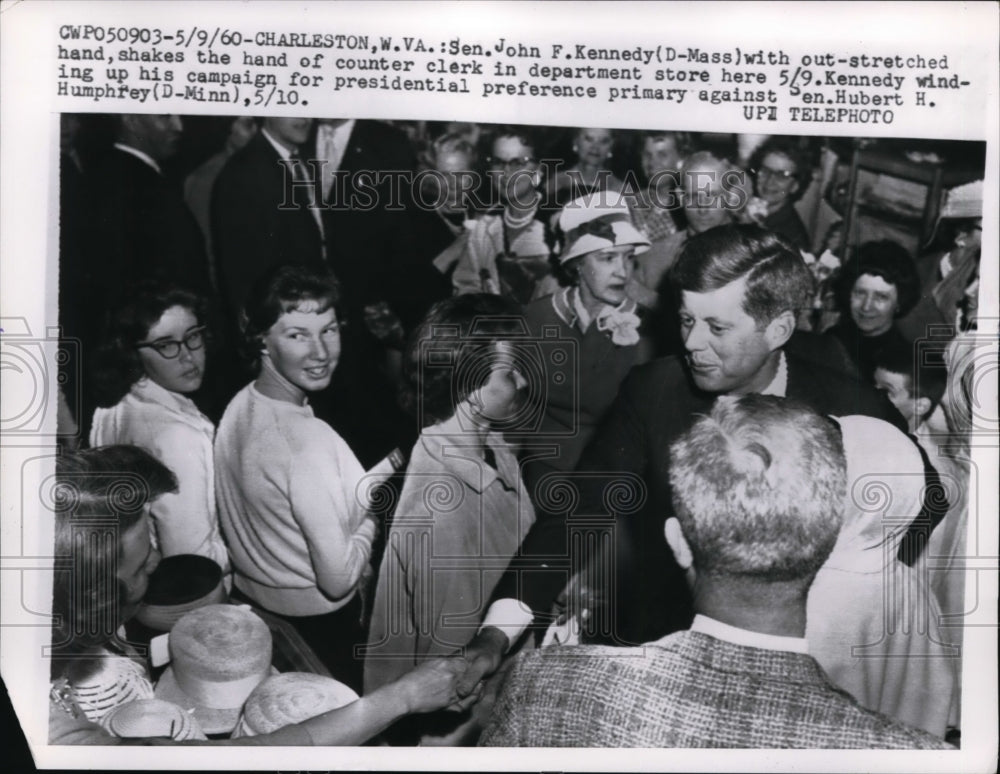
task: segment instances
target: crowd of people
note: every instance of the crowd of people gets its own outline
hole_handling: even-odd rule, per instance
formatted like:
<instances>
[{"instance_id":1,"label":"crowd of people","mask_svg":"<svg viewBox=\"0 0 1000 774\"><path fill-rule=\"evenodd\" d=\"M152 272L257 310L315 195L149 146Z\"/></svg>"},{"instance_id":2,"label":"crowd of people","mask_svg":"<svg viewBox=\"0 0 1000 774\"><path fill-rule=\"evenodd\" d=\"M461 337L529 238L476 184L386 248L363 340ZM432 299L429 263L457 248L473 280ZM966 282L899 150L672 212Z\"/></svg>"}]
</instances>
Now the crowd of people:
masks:
<instances>
[{"instance_id":1,"label":"crowd of people","mask_svg":"<svg viewBox=\"0 0 1000 774\"><path fill-rule=\"evenodd\" d=\"M943 203L938 244L916 254L886 238L851 244L829 203L824 232L818 143L804 139L443 123L291 118L233 119L186 169L170 166L183 147L185 124L179 116L121 115L94 125L64 116L60 233L60 325L81 343L84 380L64 385L56 549L75 558L56 578L51 742L115 744L100 720L116 706L87 707L83 686L128 675L134 696L153 691L150 666L119 630L135 616L159 557L198 555L218 565L227 598L290 626L327 672L362 698L267 734L208 743L732 747L946 748L960 740L961 631L978 272L982 190ZM79 531L98 517L114 521L116 540L79 558ZM112 496L122 482L143 482L126 509Z\"/></svg>"}]
</instances>

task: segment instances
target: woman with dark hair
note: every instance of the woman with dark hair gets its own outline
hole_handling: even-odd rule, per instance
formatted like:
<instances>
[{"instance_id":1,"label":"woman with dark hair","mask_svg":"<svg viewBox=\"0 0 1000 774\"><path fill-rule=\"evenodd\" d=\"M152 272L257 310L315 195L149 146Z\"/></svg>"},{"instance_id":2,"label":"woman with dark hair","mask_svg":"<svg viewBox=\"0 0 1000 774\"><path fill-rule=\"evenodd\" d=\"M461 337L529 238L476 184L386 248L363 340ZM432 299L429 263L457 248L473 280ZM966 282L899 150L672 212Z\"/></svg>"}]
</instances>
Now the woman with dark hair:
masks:
<instances>
[{"instance_id":1,"label":"woman with dark hair","mask_svg":"<svg viewBox=\"0 0 1000 774\"><path fill-rule=\"evenodd\" d=\"M838 339L857 366L862 378L872 383L879 353L886 347L910 346L896 326L896 319L907 313L919 299L919 279L913 259L903 247L889 240L864 243L855 257L843 266L837 286L837 295L841 310L840 322L825 333Z\"/></svg>"},{"instance_id":2,"label":"woman with dark hair","mask_svg":"<svg viewBox=\"0 0 1000 774\"><path fill-rule=\"evenodd\" d=\"M763 203L764 213L756 219L760 225L785 237L801 250L809 250L811 243L809 233L794 207L794 203L805 191L811 179L812 169L807 156L792 138L773 137L764 142L754 153L750 160L750 168L758 201ZM748 211L753 212L754 208L752 204Z\"/></svg>"},{"instance_id":3,"label":"woman with dark hair","mask_svg":"<svg viewBox=\"0 0 1000 774\"><path fill-rule=\"evenodd\" d=\"M259 376L232 399L221 420L215 443L216 485L222 527L230 548L235 573L233 597L242 597L291 622L336 678L356 689L360 687L360 663L354 659L353 648L361 638L359 584L367 571L377 524L360 499L358 489L366 473L346 442L330 426L315 416L307 397L329 385L340 356L339 288L332 276L299 266L279 266L263 276L255 285L246 304L245 336L249 354L259 362Z\"/></svg>"},{"instance_id":4,"label":"woman with dark hair","mask_svg":"<svg viewBox=\"0 0 1000 774\"><path fill-rule=\"evenodd\" d=\"M520 476L514 449L504 440L503 431L517 429L533 410L528 397L531 352L522 349L528 336L516 303L490 294L467 294L437 303L411 338L404 360L406 379L423 431L413 451L380 568L365 663L365 693L401 677L432 656L452 654L473 638L495 585L535 518ZM451 712L434 719L420 720L420 729L409 729L425 743L463 742L469 715Z\"/></svg>"},{"instance_id":5,"label":"woman with dark hair","mask_svg":"<svg viewBox=\"0 0 1000 774\"><path fill-rule=\"evenodd\" d=\"M488 175L503 208L483 215L475 222L453 271L452 282L455 294L484 292L507 296L521 303L546 295L558 286L551 274L550 251L546 238L544 215L539 209L543 198L539 190L542 183L543 171L537 157L538 141L531 128L509 126L499 128L494 134L487 159Z\"/></svg>"},{"instance_id":6,"label":"woman with dark hair","mask_svg":"<svg viewBox=\"0 0 1000 774\"><path fill-rule=\"evenodd\" d=\"M138 286L128 302L113 315L108 336L99 354L95 382L98 407L94 414L90 436L90 446L133 444L148 451L172 471L180 484L176 492L159 498L151 512L153 546L164 556L196 554L211 558L228 574L230 565L227 550L220 533L215 496L212 446L215 427L188 396L200 388L206 371L207 316L205 300L187 290L154 282Z\"/></svg>"},{"instance_id":7,"label":"woman with dark hair","mask_svg":"<svg viewBox=\"0 0 1000 774\"><path fill-rule=\"evenodd\" d=\"M52 676L49 706L49 743L53 745L82 744L110 745L123 742L96 723L120 706L135 700L153 697L146 663L118 634L119 628L132 617L159 559L149 540L148 514L160 498L176 489L176 481L168 469L147 453L135 446L112 446L57 457L56 480L52 496L55 519L55 555L61 559L54 574ZM226 745L360 745L407 713L432 711L455 701L455 673L462 661L433 660L387 687L345 706L264 735L195 743ZM171 733L164 722L163 734Z\"/></svg>"}]
</instances>

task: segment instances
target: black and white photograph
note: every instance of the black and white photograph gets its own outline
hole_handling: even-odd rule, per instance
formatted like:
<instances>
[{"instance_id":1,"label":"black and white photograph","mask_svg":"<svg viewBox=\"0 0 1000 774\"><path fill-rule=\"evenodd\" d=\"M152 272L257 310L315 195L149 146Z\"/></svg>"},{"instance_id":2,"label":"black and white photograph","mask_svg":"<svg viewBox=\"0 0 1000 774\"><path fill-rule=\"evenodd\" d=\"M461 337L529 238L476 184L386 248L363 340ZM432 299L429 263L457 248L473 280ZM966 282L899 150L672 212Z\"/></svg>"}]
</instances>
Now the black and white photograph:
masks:
<instances>
[{"instance_id":1,"label":"black and white photograph","mask_svg":"<svg viewBox=\"0 0 1000 774\"><path fill-rule=\"evenodd\" d=\"M72 751L85 744L113 768L679 769L988 770L996 754L997 129L995 72L951 41L858 47L825 9L832 41L730 26L709 46L702 25L734 4L412 3L286 5L206 4L214 16L242 7L220 26L200 20L188 3L110 24L106 3L54 4L42 28L49 70L37 75L41 191L8 173L31 167L4 151L3 358L4 544L3 679L36 766L94 765ZM873 4L873 18L942 14L942 5ZM636 24L618 43L598 26L615 12ZM957 29L997 15L995 6L971 3ZM553 28L559 14L592 15L593 39L582 20ZM26 121L2 109L16 147ZM977 54L997 45L995 28L968 46ZM422 15L454 14L441 33ZM748 3L767 21L782 8ZM43 249L30 259L11 235Z\"/></svg>"}]
</instances>

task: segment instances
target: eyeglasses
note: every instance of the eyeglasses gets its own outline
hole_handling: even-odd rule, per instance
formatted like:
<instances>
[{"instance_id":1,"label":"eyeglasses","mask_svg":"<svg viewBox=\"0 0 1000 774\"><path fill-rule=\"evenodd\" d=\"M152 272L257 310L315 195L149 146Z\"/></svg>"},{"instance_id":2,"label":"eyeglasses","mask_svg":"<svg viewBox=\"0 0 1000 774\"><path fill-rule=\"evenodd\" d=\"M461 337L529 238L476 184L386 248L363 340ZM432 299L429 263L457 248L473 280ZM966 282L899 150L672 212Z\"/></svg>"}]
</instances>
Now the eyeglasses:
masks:
<instances>
[{"instance_id":1,"label":"eyeglasses","mask_svg":"<svg viewBox=\"0 0 1000 774\"><path fill-rule=\"evenodd\" d=\"M488 166L507 170L521 168L536 163L538 160L531 156L524 156L522 157L516 157L508 159L504 159L493 157L487 157L487 161Z\"/></svg>"},{"instance_id":2,"label":"eyeglasses","mask_svg":"<svg viewBox=\"0 0 1000 774\"><path fill-rule=\"evenodd\" d=\"M179 341L170 339L164 339L151 342L143 342L136 344L136 348L152 348L162 357L166 359L176 359L181 353L182 345L190 352L202 349L206 342L206 327L202 326L192 330L184 336L183 340Z\"/></svg>"},{"instance_id":3,"label":"eyeglasses","mask_svg":"<svg viewBox=\"0 0 1000 774\"><path fill-rule=\"evenodd\" d=\"M787 180L795 175L795 171L775 169L771 167L764 166L751 170L756 177L779 177L784 180Z\"/></svg>"}]
</instances>

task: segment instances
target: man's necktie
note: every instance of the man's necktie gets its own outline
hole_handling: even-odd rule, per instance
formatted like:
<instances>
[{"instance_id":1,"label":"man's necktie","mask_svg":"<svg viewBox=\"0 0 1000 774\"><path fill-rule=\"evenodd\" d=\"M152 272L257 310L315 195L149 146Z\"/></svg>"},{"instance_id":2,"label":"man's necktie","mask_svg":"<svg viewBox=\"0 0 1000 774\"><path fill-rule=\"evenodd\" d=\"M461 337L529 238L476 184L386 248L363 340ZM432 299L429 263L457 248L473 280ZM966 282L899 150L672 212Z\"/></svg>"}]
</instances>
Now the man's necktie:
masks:
<instances>
[{"instance_id":1,"label":"man's necktie","mask_svg":"<svg viewBox=\"0 0 1000 774\"><path fill-rule=\"evenodd\" d=\"M316 222L321 234L323 233L323 226L320 209L314 205L316 204L314 184L306 165L297 152L292 152L289 157L289 164L291 168L294 182L293 189L293 199L297 207L307 209L311 214Z\"/></svg>"}]
</instances>

